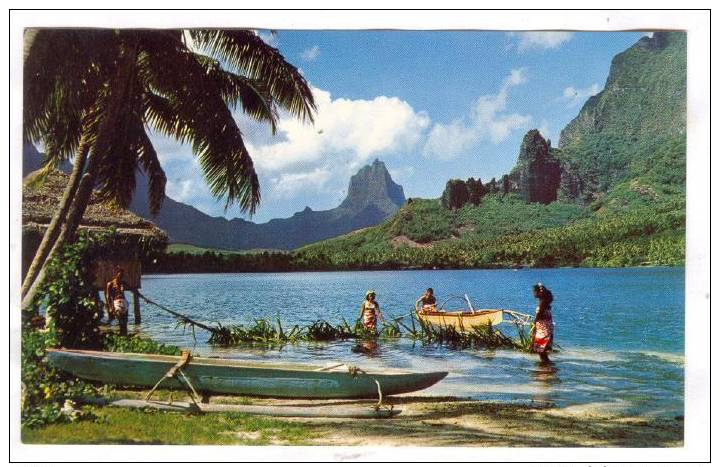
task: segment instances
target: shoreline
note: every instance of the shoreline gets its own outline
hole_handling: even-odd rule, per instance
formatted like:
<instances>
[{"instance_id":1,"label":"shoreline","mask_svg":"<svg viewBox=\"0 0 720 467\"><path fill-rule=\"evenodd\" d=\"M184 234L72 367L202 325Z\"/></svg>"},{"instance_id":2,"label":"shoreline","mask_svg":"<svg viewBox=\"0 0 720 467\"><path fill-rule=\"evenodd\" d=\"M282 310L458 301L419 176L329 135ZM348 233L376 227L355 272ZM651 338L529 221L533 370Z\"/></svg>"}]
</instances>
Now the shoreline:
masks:
<instances>
[{"instance_id":1,"label":"shoreline","mask_svg":"<svg viewBox=\"0 0 720 467\"><path fill-rule=\"evenodd\" d=\"M161 272L157 271L147 272L143 272L143 276L189 275L205 274L210 275L233 274L266 274L289 273L301 273L316 272L320 273L343 272L390 272L423 271L429 272L434 271L481 271L510 270L517 271L573 269L607 270L654 269L652 268L665 269L678 269L685 268L685 264L681 265L649 265L615 266L598 267L588 266L564 266L544 267L534 266L512 267L508 266L490 267L458 268L445 267L429 268L384 268L372 269L366 268L322 269L272 270L268 271L248 270L228 271L206 272L201 271L191 272Z\"/></svg>"},{"instance_id":2,"label":"shoreline","mask_svg":"<svg viewBox=\"0 0 720 467\"><path fill-rule=\"evenodd\" d=\"M684 417L654 417L618 415L605 411L600 407L575 406L560 408L538 405L486 402L450 397L396 396L385 400L403 412L394 418L364 420L360 423L353 419L272 417L222 413L195 415L181 413L108 407L92 408L102 420L52 425L37 429L23 429L22 438L24 443L123 444L217 444L351 446L532 447L681 447L684 442ZM211 402L275 406L371 406L375 401L272 399L214 396ZM115 391L113 398L143 398L143 391ZM167 400L169 392L164 390L157 398ZM195 434L198 423L205 432Z\"/></svg>"}]
</instances>

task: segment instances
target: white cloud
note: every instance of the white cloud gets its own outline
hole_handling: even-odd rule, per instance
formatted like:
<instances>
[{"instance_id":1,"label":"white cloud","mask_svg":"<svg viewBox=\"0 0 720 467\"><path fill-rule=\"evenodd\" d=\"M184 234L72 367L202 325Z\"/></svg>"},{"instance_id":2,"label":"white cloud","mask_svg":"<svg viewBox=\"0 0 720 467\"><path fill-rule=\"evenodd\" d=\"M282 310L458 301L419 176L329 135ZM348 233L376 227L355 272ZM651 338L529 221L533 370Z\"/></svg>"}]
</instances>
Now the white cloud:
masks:
<instances>
[{"instance_id":1,"label":"white cloud","mask_svg":"<svg viewBox=\"0 0 720 467\"><path fill-rule=\"evenodd\" d=\"M574 33L562 31L528 31L526 32L513 32L507 33L508 37L517 39L516 45L518 52L524 52L533 49L555 49L572 38Z\"/></svg>"},{"instance_id":2,"label":"white cloud","mask_svg":"<svg viewBox=\"0 0 720 467\"><path fill-rule=\"evenodd\" d=\"M272 135L268 125L257 122L237 111L234 115L242 131L246 145L252 157L261 183L263 206L271 205L278 201L287 206L298 196L315 209L334 207L341 200L349 179L359 168L377 157L385 161L402 159L414 153L427 135L430 120L425 112L417 112L406 102L396 97L379 96L369 100L357 99L333 98L329 92L313 87L317 110L315 124L304 123L289 115L281 112L277 135ZM212 215L223 215L224 202L213 199L203 178L197 159L192 156L190 147L159 135L153 135L152 139L168 175L167 194L176 200L190 204ZM225 215L232 216L237 212L234 207ZM318 199L326 202L326 206L319 205Z\"/></svg>"},{"instance_id":3,"label":"white cloud","mask_svg":"<svg viewBox=\"0 0 720 467\"><path fill-rule=\"evenodd\" d=\"M588 98L597 94L602 90L598 83L594 83L586 88L565 87L561 100L566 102L568 109L583 104Z\"/></svg>"},{"instance_id":4,"label":"white cloud","mask_svg":"<svg viewBox=\"0 0 720 467\"><path fill-rule=\"evenodd\" d=\"M288 199L292 198L300 192L304 191L309 187L313 187L316 192L327 191L327 183L331 180L333 173L328 167L318 167L306 172L292 173L283 173L269 179L271 186L270 190L273 194L273 199Z\"/></svg>"},{"instance_id":5,"label":"white cloud","mask_svg":"<svg viewBox=\"0 0 720 467\"><path fill-rule=\"evenodd\" d=\"M508 114L502 113L506 110L508 93L511 88L527 83L527 76L526 69L520 68L511 71L504 81L497 93L480 96L476 101L469 115L446 124L438 123L433 126L429 134L423 149L423 156L447 160L466 153L482 141L487 140L497 144L506 140L512 131L528 126L531 117L514 113Z\"/></svg>"},{"instance_id":6,"label":"white cloud","mask_svg":"<svg viewBox=\"0 0 720 467\"><path fill-rule=\"evenodd\" d=\"M316 60L320 54L320 49L318 45L314 45L311 47L306 49L301 53L301 57L304 61L311 62Z\"/></svg>"},{"instance_id":7,"label":"white cloud","mask_svg":"<svg viewBox=\"0 0 720 467\"><path fill-rule=\"evenodd\" d=\"M332 157L340 157L347 163L356 168L367 162L371 158L387 152L407 152L416 145L429 125L429 117L423 112L417 112L406 102L394 97L378 96L371 100L333 99L330 93L317 88L313 88L317 110L314 126L283 115L278 124L278 135L267 142L247 144L257 167L268 172L276 172L304 167Z\"/></svg>"}]
</instances>

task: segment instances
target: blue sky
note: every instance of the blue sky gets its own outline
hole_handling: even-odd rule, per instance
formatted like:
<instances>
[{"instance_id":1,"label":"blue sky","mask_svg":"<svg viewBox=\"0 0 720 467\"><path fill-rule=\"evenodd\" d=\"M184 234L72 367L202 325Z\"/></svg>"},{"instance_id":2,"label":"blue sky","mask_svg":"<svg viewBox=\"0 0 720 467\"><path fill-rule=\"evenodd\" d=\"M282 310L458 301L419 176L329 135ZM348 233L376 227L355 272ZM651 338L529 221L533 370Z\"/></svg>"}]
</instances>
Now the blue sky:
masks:
<instances>
[{"instance_id":1,"label":"blue sky","mask_svg":"<svg viewBox=\"0 0 720 467\"><path fill-rule=\"evenodd\" d=\"M522 135L536 127L556 145L561 129L576 116L586 98L602 90L613 56L635 43L644 33L491 32L409 31L279 31L274 37L262 31L260 36L280 50L287 60L299 67L314 90L319 109L314 128L284 116L277 135L237 114L260 177L263 201L253 220L260 223L276 217L287 217L309 205L314 210L333 208L343 200L350 175L376 158L383 160L408 197L439 197L448 178L480 177L484 181L500 176L514 167ZM237 209L224 210L224 202L212 199L188 147L160 138L153 138L168 176L168 195L212 215L239 216Z\"/></svg>"}]
</instances>

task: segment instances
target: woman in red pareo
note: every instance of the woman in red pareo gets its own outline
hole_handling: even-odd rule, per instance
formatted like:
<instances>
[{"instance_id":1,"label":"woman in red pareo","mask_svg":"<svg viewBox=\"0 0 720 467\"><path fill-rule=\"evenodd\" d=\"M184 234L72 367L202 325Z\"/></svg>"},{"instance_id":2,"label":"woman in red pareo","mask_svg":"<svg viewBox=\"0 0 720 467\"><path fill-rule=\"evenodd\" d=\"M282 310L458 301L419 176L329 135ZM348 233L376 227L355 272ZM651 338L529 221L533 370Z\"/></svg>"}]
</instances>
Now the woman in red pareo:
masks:
<instances>
[{"instance_id":1,"label":"woman in red pareo","mask_svg":"<svg viewBox=\"0 0 720 467\"><path fill-rule=\"evenodd\" d=\"M538 353L540 360L544 363L549 363L548 353L552 347L554 331L554 325L551 310L551 304L553 300L553 296L550 290L545 287L542 283L537 283L533 288L534 297L538 299L538 304L536 311L532 332L532 351Z\"/></svg>"}]
</instances>

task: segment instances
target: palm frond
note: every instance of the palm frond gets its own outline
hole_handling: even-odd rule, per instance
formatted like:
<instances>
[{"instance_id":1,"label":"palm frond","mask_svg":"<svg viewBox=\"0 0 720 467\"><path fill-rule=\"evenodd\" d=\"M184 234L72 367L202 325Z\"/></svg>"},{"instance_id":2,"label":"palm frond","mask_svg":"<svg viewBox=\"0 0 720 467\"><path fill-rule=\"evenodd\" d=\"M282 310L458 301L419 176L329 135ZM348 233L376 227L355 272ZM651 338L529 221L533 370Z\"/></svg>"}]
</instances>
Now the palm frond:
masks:
<instances>
[{"instance_id":1,"label":"palm frond","mask_svg":"<svg viewBox=\"0 0 720 467\"><path fill-rule=\"evenodd\" d=\"M50 146L53 158L63 160L75 151L79 138L79 123L86 109L94 103L96 95L114 71L116 46L113 32L105 30L30 29L26 34L26 56L23 73L23 115L24 137L25 141L44 141L46 146Z\"/></svg>"},{"instance_id":2,"label":"palm frond","mask_svg":"<svg viewBox=\"0 0 720 467\"><path fill-rule=\"evenodd\" d=\"M165 190L167 179L153 146L145 131L138 131L139 138L137 147L138 153L138 161L141 168L148 178L148 188L149 206L151 214L157 215L161 208L165 197Z\"/></svg>"},{"instance_id":3,"label":"palm frond","mask_svg":"<svg viewBox=\"0 0 720 467\"><path fill-rule=\"evenodd\" d=\"M208 78L213 81L227 104L234 108L240 105L244 113L258 121L269 123L274 135L277 129L278 114L275 103L268 90L260 80L254 80L223 69L217 60L211 58L195 52L195 57L206 70Z\"/></svg>"},{"instance_id":4,"label":"palm frond","mask_svg":"<svg viewBox=\"0 0 720 467\"><path fill-rule=\"evenodd\" d=\"M308 84L297 68L287 62L277 49L266 44L253 30L221 30L193 29L188 32L194 41L200 48L221 61L228 63L229 67L237 73L262 83L279 106L285 109L292 115L303 120L313 121L316 108L312 92Z\"/></svg>"},{"instance_id":5,"label":"palm frond","mask_svg":"<svg viewBox=\"0 0 720 467\"><path fill-rule=\"evenodd\" d=\"M149 96L148 102L155 104L146 109L147 123L153 125L158 131L181 140L191 142L193 153L198 157L207 183L213 196L226 199L226 208L236 202L242 210L254 213L260 199L259 184L252 160L244 144L242 135L215 82L208 80L206 70L191 51L186 48L182 40L167 36L148 35L142 42L141 47L144 53L138 62L140 67L147 68L139 73L146 80L145 87L153 91L156 97Z\"/></svg>"}]
</instances>

